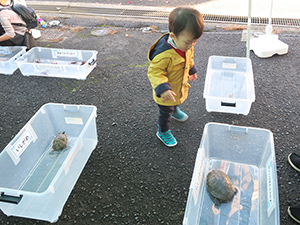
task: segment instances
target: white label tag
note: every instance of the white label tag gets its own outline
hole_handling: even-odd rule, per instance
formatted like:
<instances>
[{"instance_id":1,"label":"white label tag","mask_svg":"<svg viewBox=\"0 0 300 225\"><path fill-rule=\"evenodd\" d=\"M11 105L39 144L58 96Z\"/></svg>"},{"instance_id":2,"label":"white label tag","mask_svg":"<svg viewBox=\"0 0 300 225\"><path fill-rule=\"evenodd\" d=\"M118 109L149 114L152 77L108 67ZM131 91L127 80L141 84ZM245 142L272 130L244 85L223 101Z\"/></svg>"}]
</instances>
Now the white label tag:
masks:
<instances>
[{"instance_id":1,"label":"white label tag","mask_svg":"<svg viewBox=\"0 0 300 225\"><path fill-rule=\"evenodd\" d=\"M236 63L223 63L222 66L222 68L229 69L236 69Z\"/></svg>"},{"instance_id":2,"label":"white label tag","mask_svg":"<svg viewBox=\"0 0 300 225\"><path fill-rule=\"evenodd\" d=\"M52 54L54 58L61 57L75 57L79 59L79 58L83 58L81 56L81 52L77 50L67 50L57 49L53 49L52 52Z\"/></svg>"},{"instance_id":3,"label":"white label tag","mask_svg":"<svg viewBox=\"0 0 300 225\"><path fill-rule=\"evenodd\" d=\"M9 154L16 165L20 161L20 157L26 149L30 144L32 142L36 142L34 141L38 138L37 137L34 131L30 125L29 125L18 139L9 149Z\"/></svg>"},{"instance_id":4,"label":"white label tag","mask_svg":"<svg viewBox=\"0 0 300 225\"><path fill-rule=\"evenodd\" d=\"M11 52L9 48L7 47L0 47L0 54L10 54Z\"/></svg>"},{"instance_id":5,"label":"white label tag","mask_svg":"<svg viewBox=\"0 0 300 225\"><path fill-rule=\"evenodd\" d=\"M65 120L66 124L72 124L79 125L83 125L83 121L82 118L77 118L69 117L65 117Z\"/></svg>"},{"instance_id":6,"label":"white label tag","mask_svg":"<svg viewBox=\"0 0 300 225\"><path fill-rule=\"evenodd\" d=\"M44 71L46 70L51 71L49 70L59 71L63 71L67 70L65 68L65 66L62 66L54 64L44 64L36 65L35 63L34 67L35 65L36 70L40 70Z\"/></svg>"},{"instance_id":7,"label":"white label tag","mask_svg":"<svg viewBox=\"0 0 300 225\"><path fill-rule=\"evenodd\" d=\"M273 175L272 177L273 171L273 161L271 156L267 162L266 168L267 182L267 194L268 212L268 217L269 217L271 213L274 209L275 207L274 192L274 188Z\"/></svg>"}]
</instances>

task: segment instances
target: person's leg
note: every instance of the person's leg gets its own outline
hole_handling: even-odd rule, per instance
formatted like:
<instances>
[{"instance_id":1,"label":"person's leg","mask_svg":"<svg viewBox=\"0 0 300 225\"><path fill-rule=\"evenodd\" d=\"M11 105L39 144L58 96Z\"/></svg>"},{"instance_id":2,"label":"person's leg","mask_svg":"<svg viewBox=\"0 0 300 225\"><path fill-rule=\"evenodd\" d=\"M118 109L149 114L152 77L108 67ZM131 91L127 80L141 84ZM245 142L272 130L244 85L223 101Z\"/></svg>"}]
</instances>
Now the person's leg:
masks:
<instances>
[{"instance_id":1,"label":"person's leg","mask_svg":"<svg viewBox=\"0 0 300 225\"><path fill-rule=\"evenodd\" d=\"M159 109L159 116L158 120L159 126L158 130L156 134L157 136L166 146L171 147L177 145L177 141L171 132L170 127L170 123L171 117L175 109L175 106L166 106L158 105Z\"/></svg>"},{"instance_id":2,"label":"person's leg","mask_svg":"<svg viewBox=\"0 0 300 225\"><path fill-rule=\"evenodd\" d=\"M171 117L175 109L175 106L166 106L158 105L159 109L159 114L158 121L159 127L161 132L165 132L169 130L170 130L170 123Z\"/></svg>"},{"instance_id":3,"label":"person's leg","mask_svg":"<svg viewBox=\"0 0 300 225\"><path fill-rule=\"evenodd\" d=\"M0 42L0 46L14 46L16 45L9 40L4 40L6 41L2 41Z\"/></svg>"},{"instance_id":4,"label":"person's leg","mask_svg":"<svg viewBox=\"0 0 300 225\"><path fill-rule=\"evenodd\" d=\"M23 35L17 34L13 38L3 41L0 42L0 46L23 46L24 42L24 38L25 38Z\"/></svg>"},{"instance_id":5,"label":"person's leg","mask_svg":"<svg viewBox=\"0 0 300 225\"><path fill-rule=\"evenodd\" d=\"M23 35L17 34L12 38L8 40L10 41L16 46L26 46L25 40L25 36Z\"/></svg>"},{"instance_id":6,"label":"person's leg","mask_svg":"<svg viewBox=\"0 0 300 225\"><path fill-rule=\"evenodd\" d=\"M187 120L188 119L188 115L182 111L181 111L179 107L176 107L173 114L172 113L172 118L178 121L183 122Z\"/></svg>"}]
</instances>

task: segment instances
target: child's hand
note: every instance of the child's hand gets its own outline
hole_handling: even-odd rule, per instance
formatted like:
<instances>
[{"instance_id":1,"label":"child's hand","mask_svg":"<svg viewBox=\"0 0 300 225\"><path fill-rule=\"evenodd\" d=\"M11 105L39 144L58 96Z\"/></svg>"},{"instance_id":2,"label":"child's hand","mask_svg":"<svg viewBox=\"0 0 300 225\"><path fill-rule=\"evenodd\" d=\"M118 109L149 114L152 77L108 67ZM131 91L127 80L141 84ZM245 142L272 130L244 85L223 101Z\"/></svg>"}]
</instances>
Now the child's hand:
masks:
<instances>
[{"instance_id":1,"label":"child's hand","mask_svg":"<svg viewBox=\"0 0 300 225\"><path fill-rule=\"evenodd\" d=\"M173 100L171 101L176 102L175 98L173 97L176 96L176 93L170 90L168 90L164 91L161 95L161 98L163 102L165 102L169 100Z\"/></svg>"},{"instance_id":2,"label":"child's hand","mask_svg":"<svg viewBox=\"0 0 300 225\"><path fill-rule=\"evenodd\" d=\"M196 73L192 75L189 75L189 80L194 81L196 81L197 77L197 74Z\"/></svg>"}]
</instances>

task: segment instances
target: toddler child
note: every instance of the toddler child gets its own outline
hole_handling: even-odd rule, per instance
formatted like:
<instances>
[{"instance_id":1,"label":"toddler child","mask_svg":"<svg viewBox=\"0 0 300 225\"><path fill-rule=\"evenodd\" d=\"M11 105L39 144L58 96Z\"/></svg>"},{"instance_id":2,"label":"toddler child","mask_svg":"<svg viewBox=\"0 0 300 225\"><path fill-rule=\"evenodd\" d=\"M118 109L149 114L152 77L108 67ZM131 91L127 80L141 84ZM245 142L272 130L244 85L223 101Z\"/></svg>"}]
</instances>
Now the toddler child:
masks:
<instances>
[{"instance_id":1,"label":"toddler child","mask_svg":"<svg viewBox=\"0 0 300 225\"><path fill-rule=\"evenodd\" d=\"M151 47L148 54L148 58L150 62L148 70L148 77L153 89L153 97L159 108L159 117L158 119L159 127L156 135L166 146L171 147L177 145L177 141L171 132L170 127L170 122L171 118L183 122L188 119L188 115L179 109L178 105L184 102L188 94L188 88L190 87L189 80L195 81L198 78L196 74L197 70L193 60L194 52L194 46L201 36L203 34L204 26L202 14L197 10L190 7L177 7L169 14L169 33L162 35Z\"/></svg>"}]
</instances>

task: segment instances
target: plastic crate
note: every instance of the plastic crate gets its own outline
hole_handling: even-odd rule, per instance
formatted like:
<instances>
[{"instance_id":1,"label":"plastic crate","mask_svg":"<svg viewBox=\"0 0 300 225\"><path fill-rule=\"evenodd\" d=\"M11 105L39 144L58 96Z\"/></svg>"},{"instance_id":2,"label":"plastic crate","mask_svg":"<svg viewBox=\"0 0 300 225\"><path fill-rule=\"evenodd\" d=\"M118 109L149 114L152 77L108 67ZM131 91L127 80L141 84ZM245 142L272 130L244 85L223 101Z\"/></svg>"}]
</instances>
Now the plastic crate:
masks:
<instances>
[{"instance_id":1,"label":"plastic crate","mask_svg":"<svg viewBox=\"0 0 300 225\"><path fill-rule=\"evenodd\" d=\"M270 224L275 225L280 224L278 188L275 155L273 137L272 133L268 130L256 128L245 127L214 123L207 123L204 129L196 160L184 216L183 225L219 225L223 224L238 225L250 224L261 225ZM210 198L206 186L206 176L211 169L221 170L227 174L236 188L237 192L229 203L224 203L217 207Z\"/></svg>"},{"instance_id":2,"label":"plastic crate","mask_svg":"<svg viewBox=\"0 0 300 225\"><path fill-rule=\"evenodd\" d=\"M36 76L51 77L70 78L82 80L86 79L86 78L96 65L97 57L97 51L87 50L56 49L50 48L34 47L16 61L22 74L26 76Z\"/></svg>"},{"instance_id":3,"label":"plastic crate","mask_svg":"<svg viewBox=\"0 0 300 225\"><path fill-rule=\"evenodd\" d=\"M253 78L252 65L250 58L232 57L214 56L210 56L209 59L207 69L205 84L203 96L206 100L206 108L208 112L213 112L211 111L219 112L241 114L247 115L249 112L252 104L255 100L254 82Z\"/></svg>"},{"instance_id":4,"label":"plastic crate","mask_svg":"<svg viewBox=\"0 0 300 225\"><path fill-rule=\"evenodd\" d=\"M0 73L6 75L12 75L17 68L18 70L18 64L16 63L16 59L23 55L26 51L26 47L24 46L0 46Z\"/></svg>"},{"instance_id":5,"label":"plastic crate","mask_svg":"<svg viewBox=\"0 0 300 225\"><path fill-rule=\"evenodd\" d=\"M91 153L97 144L96 117L96 106L55 104L50 103L41 107L38 111L10 142L0 154L0 209L7 215L43 220L51 222L56 222L62 211L63 207L88 159ZM58 152L52 152L52 142L54 138L58 133L64 131L68 138L67 148Z\"/></svg>"}]
</instances>

